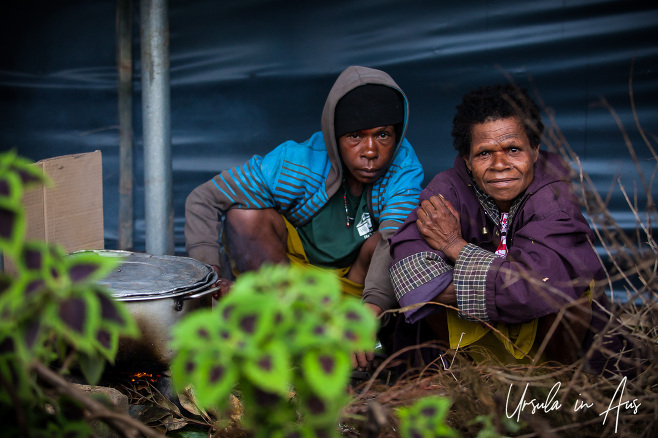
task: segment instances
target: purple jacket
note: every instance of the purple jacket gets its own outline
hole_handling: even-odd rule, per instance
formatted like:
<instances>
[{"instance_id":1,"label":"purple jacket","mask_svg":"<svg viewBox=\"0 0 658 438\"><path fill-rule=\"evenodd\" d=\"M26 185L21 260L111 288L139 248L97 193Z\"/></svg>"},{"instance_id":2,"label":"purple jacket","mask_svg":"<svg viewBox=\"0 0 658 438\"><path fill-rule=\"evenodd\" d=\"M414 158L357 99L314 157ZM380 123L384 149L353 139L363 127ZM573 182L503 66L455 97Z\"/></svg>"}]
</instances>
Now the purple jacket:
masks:
<instances>
[{"instance_id":1,"label":"purple jacket","mask_svg":"<svg viewBox=\"0 0 658 438\"><path fill-rule=\"evenodd\" d=\"M587 289L591 279L603 279L603 269L591 244L593 234L586 220L581 213L579 202L573 191L568 170L556 154L540 151L534 170L534 176L508 226L507 241L508 253L506 259L493 254L500 241L500 231L497 224L485 213L477 198L463 159L458 156L455 160L454 167L437 175L421 193L420 201L441 193L460 214L462 236L469 244L461 251L454 267L441 252L431 249L417 230L416 223L417 217L415 209L390 240L393 260L390 271L396 295L401 307L429 301L453 281L457 293L460 316L467 319L474 316L485 321L512 323L520 323L558 312L563 304L580 298ZM416 322L436 310L438 306L425 306L405 313L407 323Z\"/></svg>"}]
</instances>

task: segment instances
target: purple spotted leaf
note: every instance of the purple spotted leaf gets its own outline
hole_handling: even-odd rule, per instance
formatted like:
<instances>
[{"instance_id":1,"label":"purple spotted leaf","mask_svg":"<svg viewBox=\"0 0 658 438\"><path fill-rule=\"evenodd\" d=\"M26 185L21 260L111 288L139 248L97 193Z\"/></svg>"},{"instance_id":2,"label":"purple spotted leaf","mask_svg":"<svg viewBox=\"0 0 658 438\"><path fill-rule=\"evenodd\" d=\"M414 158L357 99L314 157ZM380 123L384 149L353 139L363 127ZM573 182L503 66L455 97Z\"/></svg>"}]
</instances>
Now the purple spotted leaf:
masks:
<instances>
[{"instance_id":1,"label":"purple spotted leaf","mask_svg":"<svg viewBox=\"0 0 658 438\"><path fill-rule=\"evenodd\" d=\"M351 299L345 299L339 305L336 312L337 316L334 323L339 326L342 332L345 345L352 350L362 350L371 349L374 344L378 323L373 313L362 304L359 300Z\"/></svg>"},{"instance_id":2,"label":"purple spotted leaf","mask_svg":"<svg viewBox=\"0 0 658 438\"><path fill-rule=\"evenodd\" d=\"M64 258L69 277L73 283L93 283L109 275L121 262L121 258L111 257L105 257L94 251L82 251L70 254ZM52 255L56 261L61 257L59 251Z\"/></svg>"},{"instance_id":3,"label":"purple spotted leaf","mask_svg":"<svg viewBox=\"0 0 658 438\"><path fill-rule=\"evenodd\" d=\"M106 294L102 292L98 292L97 296L101 309L101 318L104 323L110 323L115 324L121 326L126 324L126 320L124 315L120 310L119 305L116 301L112 299Z\"/></svg>"},{"instance_id":4,"label":"purple spotted leaf","mask_svg":"<svg viewBox=\"0 0 658 438\"><path fill-rule=\"evenodd\" d=\"M112 345L112 333L104 329L99 329L97 333L96 334L96 340L104 349L109 350L111 349Z\"/></svg>"},{"instance_id":5,"label":"purple spotted leaf","mask_svg":"<svg viewBox=\"0 0 658 438\"><path fill-rule=\"evenodd\" d=\"M210 309L201 309L191 313L183 320L172 327L172 340L170 343L170 348L178 350L208 350L208 345L215 345L215 343L220 342L219 330L213 330L213 323L217 323L222 320ZM225 357L231 353L228 350L224 353Z\"/></svg>"},{"instance_id":6,"label":"purple spotted leaf","mask_svg":"<svg viewBox=\"0 0 658 438\"><path fill-rule=\"evenodd\" d=\"M301 362L305 380L315 393L319 395L330 399L335 397L346 389L351 371L349 354L344 350L333 348L331 349L327 348L323 350L311 350L306 352L303 357Z\"/></svg>"},{"instance_id":7,"label":"purple spotted leaf","mask_svg":"<svg viewBox=\"0 0 658 438\"><path fill-rule=\"evenodd\" d=\"M17 212L4 207L0 205L0 239L11 240L14 234L15 226L19 216Z\"/></svg>"},{"instance_id":8,"label":"purple spotted leaf","mask_svg":"<svg viewBox=\"0 0 658 438\"><path fill-rule=\"evenodd\" d=\"M257 352L247 357L242 367L242 371L252 384L264 391L276 393L282 395L286 395L289 388L292 376L291 369L292 368L288 351L285 344L281 341L272 341L263 347Z\"/></svg>"},{"instance_id":9,"label":"purple spotted leaf","mask_svg":"<svg viewBox=\"0 0 658 438\"><path fill-rule=\"evenodd\" d=\"M35 184L40 183L44 183L45 179L41 173L31 172L26 171L28 170L22 169L17 169L17 173L22 182L25 187L29 187Z\"/></svg>"},{"instance_id":10,"label":"purple spotted leaf","mask_svg":"<svg viewBox=\"0 0 658 438\"><path fill-rule=\"evenodd\" d=\"M428 396L416 400L410 407L401 408L398 412L398 416L400 420L400 431L402 436L413 436L417 434L416 436L435 436L454 437L459 436L456 431L449 426L445 421L449 412L452 403L449 398L440 396Z\"/></svg>"},{"instance_id":11,"label":"purple spotted leaf","mask_svg":"<svg viewBox=\"0 0 658 438\"><path fill-rule=\"evenodd\" d=\"M23 262L26 268L30 270L40 270L43 265L44 258L40 248L26 247L23 254Z\"/></svg>"},{"instance_id":12,"label":"purple spotted leaf","mask_svg":"<svg viewBox=\"0 0 658 438\"><path fill-rule=\"evenodd\" d=\"M127 310L124 303L113 299L105 289L99 285L88 285L82 286L78 285L76 289L85 294L89 300L94 300L98 307L98 323L94 325L97 331L97 345L101 353L106 356L108 360L113 360L118 348L118 336L131 337L139 336L139 328L133 317Z\"/></svg>"},{"instance_id":13,"label":"purple spotted leaf","mask_svg":"<svg viewBox=\"0 0 658 438\"><path fill-rule=\"evenodd\" d=\"M195 351L190 349L178 349L176 355L174 356L170 365L170 369L173 386L177 393L182 393L190 383L192 378L196 373L196 372L200 365L196 362L200 359L202 360L207 357L204 355L197 355Z\"/></svg>"},{"instance_id":14,"label":"purple spotted leaf","mask_svg":"<svg viewBox=\"0 0 658 438\"><path fill-rule=\"evenodd\" d=\"M87 280L95 272L99 269L99 265L88 263L85 264L83 263L74 265L69 268L69 276L73 282L81 282Z\"/></svg>"},{"instance_id":15,"label":"purple spotted leaf","mask_svg":"<svg viewBox=\"0 0 658 438\"><path fill-rule=\"evenodd\" d=\"M24 338L25 344L30 350L34 347L39 335L41 327L41 323L38 321L30 321L27 326L24 333Z\"/></svg>"},{"instance_id":16,"label":"purple spotted leaf","mask_svg":"<svg viewBox=\"0 0 658 438\"><path fill-rule=\"evenodd\" d=\"M231 305L233 304L229 305L226 305L222 307L221 313L222 317L226 320L230 320L233 311L235 307L235 305Z\"/></svg>"},{"instance_id":17,"label":"purple spotted leaf","mask_svg":"<svg viewBox=\"0 0 658 438\"><path fill-rule=\"evenodd\" d=\"M257 387L255 387L253 391L254 399L257 404L260 408L269 409L274 407L285 400L281 395L263 390Z\"/></svg>"},{"instance_id":18,"label":"purple spotted leaf","mask_svg":"<svg viewBox=\"0 0 658 438\"><path fill-rule=\"evenodd\" d=\"M254 313L243 315L241 316L238 322L239 327L245 334L249 335L253 335L256 329L256 327L260 315L256 312L252 312Z\"/></svg>"},{"instance_id":19,"label":"purple spotted leaf","mask_svg":"<svg viewBox=\"0 0 658 438\"><path fill-rule=\"evenodd\" d=\"M15 342L13 338L8 336L1 339L0 340L0 354L14 353L15 351Z\"/></svg>"},{"instance_id":20,"label":"purple spotted leaf","mask_svg":"<svg viewBox=\"0 0 658 438\"><path fill-rule=\"evenodd\" d=\"M299 408L304 417L306 423L315 429L320 430L330 427L335 428L338 421L338 417L341 410L350 399L343 387L341 393L335 397L328 397L324 394L321 394L314 391L303 391L299 393ZM315 433L311 436L323 436Z\"/></svg>"},{"instance_id":21,"label":"purple spotted leaf","mask_svg":"<svg viewBox=\"0 0 658 438\"><path fill-rule=\"evenodd\" d=\"M42 291L44 287L45 283L42 278L37 278L30 281L26 284L24 292L27 299L38 294L38 292Z\"/></svg>"},{"instance_id":22,"label":"purple spotted leaf","mask_svg":"<svg viewBox=\"0 0 658 438\"><path fill-rule=\"evenodd\" d=\"M0 297L7 291L8 291L10 287L13 283L13 278L1 272L0 273Z\"/></svg>"},{"instance_id":23,"label":"purple spotted leaf","mask_svg":"<svg viewBox=\"0 0 658 438\"><path fill-rule=\"evenodd\" d=\"M84 334L88 321L89 312L88 311L88 306L85 300L80 297L74 297L66 300L61 303L58 311L58 315L62 323L70 330L80 335Z\"/></svg>"},{"instance_id":24,"label":"purple spotted leaf","mask_svg":"<svg viewBox=\"0 0 658 438\"><path fill-rule=\"evenodd\" d=\"M326 414L327 408L326 404L323 399L318 396L314 394L312 394L303 401L307 410L313 415L321 415Z\"/></svg>"},{"instance_id":25,"label":"purple spotted leaf","mask_svg":"<svg viewBox=\"0 0 658 438\"><path fill-rule=\"evenodd\" d=\"M94 337L93 347L102 357L111 362L114 361L118 348L120 334L115 327L109 329L101 327L96 330Z\"/></svg>"},{"instance_id":26,"label":"purple spotted leaf","mask_svg":"<svg viewBox=\"0 0 658 438\"><path fill-rule=\"evenodd\" d=\"M263 342L269 338L274 329L274 322L275 318L278 313L277 309L278 307L277 297L272 294L259 295L257 299L243 293L234 293L233 289L230 294L223 298L220 302L218 311L225 322L225 327L229 329L233 332L233 338L244 340L250 347L258 348L259 343Z\"/></svg>"},{"instance_id":27,"label":"purple spotted leaf","mask_svg":"<svg viewBox=\"0 0 658 438\"><path fill-rule=\"evenodd\" d=\"M245 407L244 414L240 422L246 427L252 430L262 430L266 427L272 430L281 430L295 424L299 417L298 413L290 399L291 395L289 392L284 394L277 392L273 392L256 385L247 380L241 379L240 383L241 399ZM266 434L262 436L269 436L273 434ZM278 434L275 436L282 436Z\"/></svg>"},{"instance_id":28,"label":"purple spotted leaf","mask_svg":"<svg viewBox=\"0 0 658 438\"><path fill-rule=\"evenodd\" d=\"M209 356L205 356L205 360L199 355L196 367L191 374L191 382L194 388L196 399L201 406L207 407L213 405L221 407L228 403L230 393L238 379L238 369L228 361L224 361L220 358L213 358ZM179 379L183 377L176 373L177 369L172 365L171 369L174 380ZM187 361L180 365L186 370L189 366Z\"/></svg>"}]
</instances>

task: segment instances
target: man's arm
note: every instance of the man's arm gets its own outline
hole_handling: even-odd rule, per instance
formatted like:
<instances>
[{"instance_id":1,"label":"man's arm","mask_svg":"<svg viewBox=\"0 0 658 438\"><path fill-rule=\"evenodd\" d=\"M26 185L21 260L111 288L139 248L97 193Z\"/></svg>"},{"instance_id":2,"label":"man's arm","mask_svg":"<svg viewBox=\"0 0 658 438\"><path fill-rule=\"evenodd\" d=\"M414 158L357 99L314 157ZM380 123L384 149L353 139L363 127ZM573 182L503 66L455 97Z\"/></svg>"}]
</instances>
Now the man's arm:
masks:
<instances>
[{"instance_id":1,"label":"man's arm","mask_svg":"<svg viewBox=\"0 0 658 438\"><path fill-rule=\"evenodd\" d=\"M381 231L381 238L376 247L372 257L365 281L363 295L363 302L377 307L382 310L387 310L398 306L391 282L388 269L392 259L390 255L389 248L388 238L393 234L393 230L387 229Z\"/></svg>"},{"instance_id":2,"label":"man's arm","mask_svg":"<svg viewBox=\"0 0 658 438\"><path fill-rule=\"evenodd\" d=\"M185 245L189 256L207 264L219 267L219 237L221 232L223 212L226 208L225 203L212 180L197 187L188 195L185 205Z\"/></svg>"}]
</instances>

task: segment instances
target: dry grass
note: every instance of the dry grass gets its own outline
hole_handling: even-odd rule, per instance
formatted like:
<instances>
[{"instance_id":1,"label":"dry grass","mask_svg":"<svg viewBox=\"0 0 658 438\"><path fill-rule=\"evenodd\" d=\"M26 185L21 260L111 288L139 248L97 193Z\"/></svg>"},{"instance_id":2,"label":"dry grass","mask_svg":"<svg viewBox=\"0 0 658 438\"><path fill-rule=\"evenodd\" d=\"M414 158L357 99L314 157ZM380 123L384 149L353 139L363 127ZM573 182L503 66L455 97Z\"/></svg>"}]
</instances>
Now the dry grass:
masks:
<instances>
[{"instance_id":1,"label":"dry grass","mask_svg":"<svg viewBox=\"0 0 658 438\"><path fill-rule=\"evenodd\" d=\"M544 146L560 154L572 167L576 192L596 234L596 245L603 249L601 260L607 268L607 277L601 285L609 290L625 291L628 298L625 302L614 301L609 311L610 322L602 331L609 334L623 333L636 347L632 365L640 372L629 380L618 374L594 375L587 373L584 358L569 366L536 365L532 366L475 365L463 352L451 350L446 352L442 361L399 377L395 384L385 384L381 378L386 366L386 361L370 380L357 387L352 402L344 411L341 431L344 437L387 438L399 437L396 410L430 394L449 397L453 402L447 423L465 437L493 437L508 436L531 437L658 437L658 307L658 248L652 234L658 217L651 191L658 168L658 158L651 142L636 118L636 127L653 159L654 169L649 177L643 174L636 152L618 117L605 101L600 102L610 110L625 139L630 159L637 165L639 181L645 193L641 206L638 195L629 196L620 181L612 182L626 200L628 209L636 219L636 228L632 230L623 229L607 208L611 194L599 193L559 129L550 111L545 108L548 129L543 139ZM249 435L235 421L230 428L209 431L212 436L243 438ZM598 337L584 356L604 348ZM622 354L611 352L612 363L622 358ZM632 86L629 82L631 102L634 111Z\"/></svg>"},{"instance_id":2,"label":"dry grass","mask_svg":"<svg viewBox=\"0 0 658 438\"><path fill-rule=\"evenodd\" d=\"M600 103L610 111L625 140L630 159L637 165L639 182L644 192L642 206L636 193L630 197L620 181L612 181L613 189L620 191L636 221L636 230L625 230L614 219L608 208L609 194L599 193L548 111L547 130L543 139L544 146L560 154L574 168L574 186L597 237L597 244L604 249L602 261L607 268L608 277L602 286L627 293L628 301L612 303L610 324L603 330L609 333L624 331L636 346L639 353L633 364L641 372L630 380L623 379L621 375L594 376L585 372L583 359L568 367L475 365L460 352L448 351L445 357L450 366L440 371L421 370L419 374L404 376L393 386L386 386L375 378L361 386L360 391L345 412L344 436L398 437L395 410L427 395L443 395L454 401L447 422L464 436L478 436L485 425L473 421L479 416L489 416L491 423L488 430L495 430L502 435L529 437L653 437L658 435L658 341L658 248L652 234L658 219L651 189L658 169L658 158L649 137L642 128L635 113L631 78L629 92L637 129L652 158L654 169L650 176L644 174L638 160L637 152L619 118L604 99ZM517 408L527 385L527 391L522 399L527 403L534 399L537 405L545 401L549 408L538 407L533 414L533 405L529 404L519 413ZM519 430L509 428L510 421L521 426ZM599 342L594 342L591 351L602 348Z\"/></svg>"}]
</instances>

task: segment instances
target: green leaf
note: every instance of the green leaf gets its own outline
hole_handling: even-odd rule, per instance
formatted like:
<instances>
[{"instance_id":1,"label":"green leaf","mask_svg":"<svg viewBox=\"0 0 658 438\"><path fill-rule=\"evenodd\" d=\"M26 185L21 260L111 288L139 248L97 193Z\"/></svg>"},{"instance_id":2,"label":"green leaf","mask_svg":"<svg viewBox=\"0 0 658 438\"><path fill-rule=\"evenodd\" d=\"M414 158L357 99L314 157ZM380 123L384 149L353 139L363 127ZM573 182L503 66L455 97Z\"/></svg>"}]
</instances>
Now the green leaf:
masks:
<instances>
[{"instance_id":1,"label":"green leaf","mask_svg":"<svg viewBox=\"0 0 658 438\"><path fill-rule=\"evenodd\" d=\"M9 174L16 174L20 179L21 185L26 188L32 187L36 184L52 185L50 179L37 165L36 167L32 161L18 155L15 150L11 150L0 155L0 177Z\"/></svg>"},{"instance_id":2,"label":"green leaf","mask_svg":"<svg viewBox=\"0 0 658 438\"><path fill-rule=\"evenodd\" d=\"M289 389L292 376L290 359L286 345L282 342L277 340L271 342L266 345L255 354L245 359L242 365L242 371L254 385L266 391L286 395Z\"/></svg>"},{"instance_id":3,"label":"green leaf","mask_svg":"<svg viewBox=\"0 0 658 438\"><path fill-rule=\"evenodd\" d=\"M239 399L243 400L244 412L241 422L244 427L256 432L261 436L266 436L286 425L290 424L297 420L298 415L294 405L291 401L291 394L282 394L270 392L252 384L247 380L241 380L240 385L241 394Z\"/></svg>"},{"instance_id":4,"label":"green leaf","mask_svg":"<svg viewBox=\"0 0 658 438\"><path fill-rule=\"evenodd\" d=\"M127 309L125 303L112 298L109 291L100 285L91 285L87 287L93 291L99 304L101 321L101 327L110 332L118 334L122 336L131 337L137 337L140 333L139 328L133 317Z\"/></svg>"},{"instance_id":5,"label":"green leaf","mask_svg":"<svg viewBox=\"0 0 658 438\"><path fill-rule=\"evenodd\" d=\"M213 407L221 408L227 406L229 399L229 395L238 379L238 369L231 361L223 361L217 357L213 358L206 357L205 360L199 360L197 369L192 374L192 383L198 403L204 408Z\"/></svg>"},{"instance_id":6,"label":"green leaf","mask_svg":"<svg viewBox=\"0 0 658 438\"><path fill-rule=\"evenodd\" d=\"M94 251L83 251L70 254L65 257L65 263L71 283L94 283L110 274L121 262L121 258L117 257L105 257Z\"/></svg>"},{"instance_id":7,"label":"green leaf","mask_svg":"<svg viewBox=\"0 0 658 438\"><path fill-rule=\"evenodd\" d=\"M281 429L273 432L270 436L272 438L316 438L319 436L325 436L315 433L317 432L312 426L304 424L287 424ZM325 435L331 437L335 435Z\"/></svg>"},{"instance_id":8,"label":"green leaf","mask_svg":"<svg viewBox=\"0 0 658 438\"><path fill-rule=\"evenodd\" d=\"M217 343L222 342L217 327L221 324L218 315L210 309L200 309L190 313L177 323L171 330L171 336L170 347L175 350L188 349L196 349L203 350L211 347Z\"/></svg>"},{"instance_id":9,"label":"green leaf","mask_svg":"<svg viewBox=\"0 0 658 438\"><path fill-rule=\"evenodd\" d=\"M375 342L378 325L377 320L371 311L364 306L359 300L346 297L339 305L337 311L336 324L339 324L342 330L342 337L346 347L352 351L357 350L372 349Z\"/></svg>"},{"instance_id":10,"label":"green leaf","mask_svg":"<svg viewBox=\"0 0 658 438\"><path fill-rule=\"evenodd\" d=\"M24 313L28 308L25 307L25 300L24 291L30 279L24 277L14 278L1 274L3 288L0 294L0 334L4 331L11 331L17 324L20 317L24 317ZM21 311L21 308L26 309Z\"/></svg>"},{"instance_id":11,"label":"green leaf","mask_svg":"<svg viewBox=\"0 0 658 438\"><path fill-rule=\"evenodd\" d=\"M178 392L182 392L192 381L192 377L193 375L199 367L198 359L202 359L206 356L196 355L196 352L188 349L179 349L171 360L170 369L174 389Z\"/></svg>"},{"instance_id":12,"label":"green leaf","mask_svg":"<svg viewBox=\"0 0 658 438\"><path fill-rule=\"evenodd\" d=\"M23 242L25 238L27 226L24 210L21 204L12 201L6 198L0 197L0 250L15 260L18 256Z\"/></svg>"},{"instance_id":13,"label":"green leaf","mask_svg":"<svg viewBox=\"0 0 658 438\"><path fill-rule=\"evenodd\" d=\"M299 408L303 415L305 424L311 425L314 429L323 426L336 426L342 409L349 402L349 397L346 392L333 398L326 398L312 391L302 393L298 393L299 401Z\"/></svg>"},{"instance_id":14,"label":"green leaf","mask_svg":"<svg viewBox=\"0 0 658 438\"><path fill-rule=\"evenodd\" d=\"M97 345L97 333L100 327L100 314L99 303L94 294L85 294L83 289L80 293L73 293L67 298L61 301L60 306L53 306L45 310L48 323L56 329L75 348L87 353L91 353Z\"/></svg>"},{"instance_id":15,"label":"green leaf","mask_svg":"<svg viewBox=\"0 0 658 438\"><path fill-rule=\"evenodd\" d=\"M336 304L341 297L341 291L339 281L335 274L322 270L311 268L302 269L298 267L297 277L298 275L297 283L302 292L321 308L327 308Z\"/></svg>"},{"instance_id":16,"label":"green leaf","mask_svg":"<svg viewBox=\"0 0 658 438\"><path fill-rule=\"evenodd\" d=\"M324 398L334 398L345 392L351 371L350 359L349 355L346 351L339 349L324 349L322 350L311 350L306 352L302 359L302 366L306 382L316 392Z\"/></svg>"},{"instance_id":17,"label":"green leaf","mask_svg":"<svg viewBox=\"0 0 658 438\"><path fill-rule=\"evenodd\" d=\"M262 295L255 299L251 296L229 294L229 295L220 301L220 305L217 310L227 324L221 326L227 328L235 338L244 341L243 352L248 355L270 336L274 329L274 321L278 303L275 295Z\"/></svg>"},{"instance_id":18,"label":"green leaf","mask_svg":"<svg viewBox=\"0 0 658 438\"><path fill-rule=\"evenodd\" d=\"M91 355L81 353L78 357L78 361L80 369L89 385L96 385L100 379L104 370L106 362L103 358L93 354Z\"/></svg>"},{"instance_id":19,"label":"green leaf","mask_svg":"<svg viewBox=\"0 0 658 438\"><path fill-rule=\"evenodd\" d=\"M342 327L338 327L333 324L329 324L324 318L313 318L305 317L288 333L287 338L290 339L289 349L294 353L302 353L312 348L321 348L326 347L333 348L337 346L344 347L342 343Z\"/></svg>"},{"instance_id":20,"label":"green leaf","mask_svg":"<svg viewBox=\"0 0 658 438\"><path fill-rule=\"evenodd\" d=\"M35 395L33 391L33 380L29 374L29 362L23 359L23 357L11 354L4 355L0 354L0 374L2 374L2 379L7 382L11 382L18 397L25 400L33 399ZM14 401L6 391L2 390L0 393L0 402L6 406L11 406Z\"/></svg>"},{"instance_id":21,"label":"green leaf","mask_svg":"<svg viewBox=\"0 0 658 438\"><path fill-rule=\"evenodd\" d=\"M49 288L63 297L68 294L68 281L63 261L64 257L63 250L56 245L51 245L45 242L36 240L32 240L24 243L22 251L17 261L17 267L21 273L34 275L42 282L43 286Z\"/></svg>"},{"instance_id":22,"label":"green leaf","mask_svg":"<svg viewBox=\"0 0 658 438\"><path fill-rule=\"evenodd\" d=\"M229 296L240 297L244 295L249 296L265 294L272 291L272 287L266 284L261 277L261 273L269 272L267 271L272 269L270 266L263 266L258 272L252 271L241 274L231 288L231 292Z\"/></svg>"},{"instance_id":23,"label":"green leaf","mask_svg":"<svg viewBox=\"0 0 658 438\"><path fill-rule=\"evenodd\" d=\"M422 436L425 437L455 437L459 436L457 432L445 423L452 402L449 398L438 396L430 396L418 400L411 406L407 408L402 408L398 410L398 416L400 420L400 433L402 437Z\"/></svg>"},{"instance_id":24,"label":"green leaf","mask_svg":"<svg viewBox=\"0 0 658 438\"><path fill-rule=\"evenodd\" d=\"M208 430L199 428L196 426L186 425L185 428L176 431L172 431L167 433L167 437L176 438L208 438Z\"/></svg>"}]
</instances>

